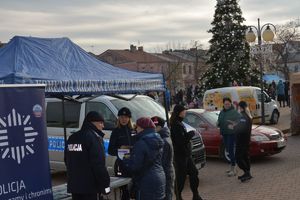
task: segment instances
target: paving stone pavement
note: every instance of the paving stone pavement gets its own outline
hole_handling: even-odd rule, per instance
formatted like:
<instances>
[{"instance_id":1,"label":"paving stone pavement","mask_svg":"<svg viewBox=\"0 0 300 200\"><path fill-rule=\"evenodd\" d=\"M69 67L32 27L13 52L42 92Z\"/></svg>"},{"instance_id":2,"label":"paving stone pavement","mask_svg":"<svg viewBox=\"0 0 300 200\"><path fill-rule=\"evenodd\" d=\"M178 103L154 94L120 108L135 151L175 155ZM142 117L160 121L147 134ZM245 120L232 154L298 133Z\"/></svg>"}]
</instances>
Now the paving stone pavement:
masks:
<instances>
[{"instance_id":1,"label":"paving stone pavement","mask_svg":"<svg viewBox=\"0 0 300 200\"><path fill-rule=\"evenodd\" d=\"M216 158L208 158L206 166L199 173L200 183L199 190L204 199L209 200L246 200L250 199L265 200L279 200L283 199L292 200L300 200L300 136L292 136L288 138L288 144L286 149L279 154L269 157L260 158L252 161L252 173L254 177L253 179L246 183L241 183L236 177L228 178L225 173L228 167L228 165L221 160ZM288 134L290 127L290 119L291 109L288 107L281 107L280 110L281 115L278 124L274 125L266 125L268 126L272 126L277 128ZM192 196L188 186L188 180L183 194L184 200L191 200ZM242 170L238 172L242 175Z\"/></svg>"},{"instance_id":2,"label":"paving stone pavement","mask_svg":"<svg viewBox=\"0 0 300 200\"><path fill-rule=\"evenodd\" d=\"M279 154L254 160L252 160L252 175L255 177L246 183L241 183L237 178L237 176L233 177L227 177L225 173L228 167L228 164L217 158L208 158L205 167L199 171L199 176L200 180L199 189L202 197L206 200L251 200L255 199L260 200L300 200L300 141L300 136L290 136L288 139L287 147ZM183 195L183 200L191 200L192 196L187 179ZM242 174L241 170L238 174Z\"/></svg>"}]
</instances>

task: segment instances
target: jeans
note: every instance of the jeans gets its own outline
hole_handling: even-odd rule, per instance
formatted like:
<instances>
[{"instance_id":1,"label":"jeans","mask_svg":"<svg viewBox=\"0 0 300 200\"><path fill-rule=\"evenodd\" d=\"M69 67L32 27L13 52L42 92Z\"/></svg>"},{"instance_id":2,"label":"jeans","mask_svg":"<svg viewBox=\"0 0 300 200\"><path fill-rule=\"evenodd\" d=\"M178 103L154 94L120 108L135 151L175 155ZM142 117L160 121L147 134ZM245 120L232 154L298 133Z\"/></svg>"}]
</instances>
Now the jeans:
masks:
<instances>
[{"instance_id":1,"label":"jeans","mask_svg":"<svg viewBox=\"0 0 300 200\"><path fill-rule=\"evenodd\" d=\"M223 140L225 147L226 150L228 151L231 165L234 166L236 165L235 152L235 135L233 134L224 134L223 136Z\"/></svg>"}]
</instances>

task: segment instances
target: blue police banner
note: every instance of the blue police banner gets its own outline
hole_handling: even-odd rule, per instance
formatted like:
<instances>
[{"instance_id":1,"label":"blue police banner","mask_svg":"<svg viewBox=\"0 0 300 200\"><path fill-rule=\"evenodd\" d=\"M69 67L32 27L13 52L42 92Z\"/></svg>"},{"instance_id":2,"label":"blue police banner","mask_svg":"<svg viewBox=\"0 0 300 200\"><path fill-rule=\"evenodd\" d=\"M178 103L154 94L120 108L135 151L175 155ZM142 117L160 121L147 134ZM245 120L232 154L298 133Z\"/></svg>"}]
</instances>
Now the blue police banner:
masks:
<instances>
[{"instance_id":1,"label":"blue police banner","mask_svg":"<svg viewBox=\"0 0 300 200\"><path fill-rule=\"evenodd\" d=\"M53 200L48 150L48 145L46 129L45 108L45 85L0 85L0 200Z\"/></svg>"}]
</instances>

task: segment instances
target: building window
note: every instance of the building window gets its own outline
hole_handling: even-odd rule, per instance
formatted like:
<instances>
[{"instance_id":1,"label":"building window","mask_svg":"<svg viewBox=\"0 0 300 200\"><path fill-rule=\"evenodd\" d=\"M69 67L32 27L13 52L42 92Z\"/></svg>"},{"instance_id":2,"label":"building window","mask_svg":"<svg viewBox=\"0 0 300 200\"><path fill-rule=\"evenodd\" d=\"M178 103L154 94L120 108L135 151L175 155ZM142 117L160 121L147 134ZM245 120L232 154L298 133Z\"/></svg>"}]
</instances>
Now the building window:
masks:
<instances>
[{"instance_id":1,"label":"building window","mask_svg":"<svg viewBox=\"0 0 300 200\"><path fill-rule=\"evenodd\" d=\"M183 74L186 74L186 66L184 64L183 69Z\"/></svg>"},{"instance_id":2,"label":"building window","mask_svg":"<svg viewBox=\"0 0 300 200\"><path fill-rule=\"evenodd\" d=\"M192 74L192 68L190 64L189 67L189 74Z\"/></svg>"}]
</instances>

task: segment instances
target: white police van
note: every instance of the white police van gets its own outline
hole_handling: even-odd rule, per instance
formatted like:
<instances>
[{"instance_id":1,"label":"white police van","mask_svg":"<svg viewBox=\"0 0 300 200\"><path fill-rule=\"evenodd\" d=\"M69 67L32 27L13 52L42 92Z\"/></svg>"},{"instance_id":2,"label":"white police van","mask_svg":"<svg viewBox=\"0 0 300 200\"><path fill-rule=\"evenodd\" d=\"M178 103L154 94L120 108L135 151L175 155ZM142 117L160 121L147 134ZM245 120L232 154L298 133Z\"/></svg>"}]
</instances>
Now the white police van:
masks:
<instances>
[{"instance_id":1,"label":"white police van","mask_svg":"<svg viewBox=\"0 0 300 200\"><path fill-rule=\"evenodd\" d=\"M79 99L75 101L65 101L64 105L65 109L65 122L67 137L74 132L80 129L86 114L91 111L96 111L102 114L105 120L104 129L105 135L104 139L106 151L108 146L110 134L115 127L117 120L117 114L119 109L123 107L127 107L131 110L133 123L140 117L149 117L158 116L166 119L165 109L159 104L149 97L142 95L123 95L115 97L103 95L102 96L85 98ZM64 130L63 117L62 100L54 98L46 98L46 105L47 131L48 136L49 146L48 145L51 169L56 171L65 170L64 157ZM192 155L196 164L199 169L205 165L206 160L205 149L200 133L190 126L185 124L188 131L193 131L197 132L192 140L193 148ZM111 175L113 172L113 167L116 158L112 156L107 156L107 166Z\"/></svg>"}]
</instances>

